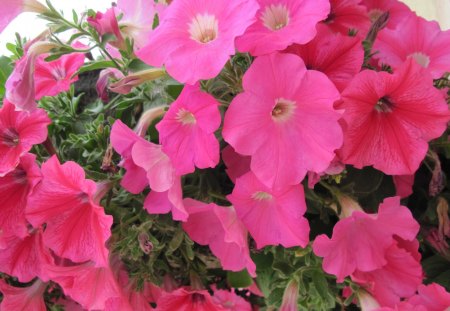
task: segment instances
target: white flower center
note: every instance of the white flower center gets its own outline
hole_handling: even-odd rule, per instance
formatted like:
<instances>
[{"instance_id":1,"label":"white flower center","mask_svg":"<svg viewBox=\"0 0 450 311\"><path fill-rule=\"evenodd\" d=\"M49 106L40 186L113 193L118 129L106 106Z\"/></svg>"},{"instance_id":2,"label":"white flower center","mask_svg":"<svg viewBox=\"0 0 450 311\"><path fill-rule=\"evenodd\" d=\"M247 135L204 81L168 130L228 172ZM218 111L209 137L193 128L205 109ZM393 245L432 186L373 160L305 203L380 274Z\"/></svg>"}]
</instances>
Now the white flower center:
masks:
<instances>
[{"instance_id":1,"label":"white flower center","mask_svg":"<svg viewBox=\"0 0 450 311\"><path fill-rule=\"evenodd\" d=\"M194 115L189 111L182 108L178 110L176 118L178 122L182 123L184 125L192 125L196 123L196 119Z\"/></svg>"},{"instance_id":2,"label":"white flower center","mask_svg":"<svg viewBox=\"0 0 450 311\"><path fill-rule=\"evenodd\" d=\"M206 13L202 14L198 14L193 18L189 24L189 32L191 39L192 39L200 43L207 43L213 41L217 38L218 34L218 22L217 18L213 15Z\"/></svg>"},{"instance_id":3,"label":"white flower center","mask_svg":"<svg viewBox=\"0 0 450 311\"><path fill-rule=\"evenodd\" d=\"M261 19L265 27L273 31L276 31L281 29L288 25L289 21L289 11L286 5L282 4L272 4L267 6L262 14Z\"/></svg>"},{"instance_id":4,"label":"white flower center","mask_svg":"<svg viewBox=\"0 0 450 311\"><path fill-rule=\"evenodd\" d=\"M272 195L266 192L262 191L258 191L252 194L252 198L255 200L261 201L266 200L270 200L274 197Z\"/></svg>"},{"instance_id":5,"label":"white flower center","mask_svg":"<svg viewBox=\"0 0 450 311\"><path fill-rule=\"evenodd\" d=\"M272 114L272 118L276 121L285 121L289 119L294 113L294 111L296 107L296 102L282 98L278 98L275 102L275 105L271 113Z\"/></svg>"},{"instance_id":6,"label":"white flower center","mask_svg":"<svg viewBox=\"0 0 450 311\"><path fill-rule=\"evenodd\" d=\"M417 63L423 67L426 68L429 66L430 62L430 57L427 55L421 52L416 52L411 54L407 57L411 57L414 58Z\"/></svg>"}]
</instances>

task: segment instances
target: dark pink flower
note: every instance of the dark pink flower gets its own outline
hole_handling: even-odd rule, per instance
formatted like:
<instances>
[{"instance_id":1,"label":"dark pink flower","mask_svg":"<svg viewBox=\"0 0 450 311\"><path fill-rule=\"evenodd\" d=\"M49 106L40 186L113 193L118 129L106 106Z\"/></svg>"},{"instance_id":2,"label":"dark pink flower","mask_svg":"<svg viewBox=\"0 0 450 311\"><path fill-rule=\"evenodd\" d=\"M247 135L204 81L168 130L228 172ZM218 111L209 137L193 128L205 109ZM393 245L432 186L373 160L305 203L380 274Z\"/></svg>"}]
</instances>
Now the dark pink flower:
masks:
<instances>
[{"instance_id":1,"label":"dark pink flower","mask_svg":"<svg viewBox=\"0 0 450 311\"><path fill-rule=\"evenodd\" d=\"M349 217L340 220L333 229L333 234L331 239L324 235L319 235L315 240L313 244L314 253L320 257L324 257L323 264L323 268L326 272L337 276L338 282L342 282L344 277L348 276L356 271L367 272L382 268L389 262L386 256L388 250L394 242L394 235L408 241L414 240L419 229L419 225L414 219L408 208L400 205L400 197L386 198L380 206L377 214L368 214L361 211L353 211Z\"/></svg>"},{"instance_id":2,"label":"dark pink flower","mask_svg":"<svg viewBox=\"0 0 450 311\"><path fill-rule=\"evenodd\" d=\"M107 42L117 48L125 48L125 41L120 30L116 15L116 9L113 7L108 9L105 13L97 12L94 17L88 17L87 20L90 25L97 31L100 36L111 35L115 37Z\"/></svg>"},{"instance_id":3,"label":"dark pink flower","mask_svg":"<svg viewBox=\"0 0 450 311\"><path fill-rule=\"evenodd\" d=\"M212 95L202 92L199 85L192 86L186 85L176 101L171 104L169 109L162 119L156 126L159 133L159 137L162 149L169 157L178 175L182 175L194 172L195 167L202 168L215 167L218 163L220 158L219 149L219 142L213 133L219 128L221 121L221 116L218 108L219 104Z\"/></svg>"},{"instance_id":4,"label":"dark pink flower","mask_svg":"<svg viewBox=\"0 0 450 311\"><path fill-rule=\"evenodd\" d=\"M212 298L214 302L218 305L220 305L224 308L229 311L252 311L252 307L250 303L240 296L235 293L233 289L230 291L226 290L214 289L214 293Z\"/></svg>"},{"instance_id":5,"label":"dark pink flower","mask_svg":"<svg viewBox=\"0 0 450 311\"><path fill-rule=\"evenodd\" d=\"M364 59L364 52L360 38L346 36L339 33L333 33L330 29L323 25L318 25L317 29L318 34L312 41L305 45L293 45L285 51L300 56L308 69L316 70L325 73L330 80L335 84L339 91L343 91L356 74L360 72Z\"/></svg>"},{"instance_id":6,"label":"dark pink flower","mask_svg":"<svg viewBox=\"0 0 450 311\"><path fill-rule=\"evenodd\" d=\"M35 0L2 0L2 13L0 16L0 34L12 20L22 12L34 12L39 14L43 13L47 10L45 6L39 2Z\"/></svg>"},{"instance_id":7,"label":"dark pink flower","mask_svg":"<svg viewBox=\"0 0 450 311\"><path fill-rule=\"evenodd\" d=\"M14 287L7 284L4 280L0 279L0 291L3 295L3 299L0 305L0 309L6 311L10 310L43 311L47 310L43 296L47 285L38 279L30 286L26 287Z\"/></svg>"},{"instance_id":8,"label":"dark pink flower","mask_svg":"<svg viewBox=\"0 0 450 311\"><path fill-rule=\"evenodd\" d=\"M173 310L182 311L227 311L221 305L214 302L208 291L204 290L191 290L184 288L180 288L172 292L166 294L160 297L157 302L157 311L175 311Z\"/></svg>"},{"instance_id":9,"label":"dark pink flower","mask_svg":"<svg viewBox=\"0 0 450 311\"><path fill-rule=\"evenodd\" d=\"M227 110L222 134L224 138L239 154L251 156L251 169L260 180L269 187L281 187L298 184L305 176L308 171L322 172L328 167L335 156L335 150L342 145L342 130L338 122L341 115L333 108L333 104L339 97L339 93L331 81L322 73L311 70L307 70L301 58L295 55L274 53L257 58L245 74L243 80L244 92L235 97Z\"/></svg>"},{"instance_id":10,"label":"dark pink flower","mask_svg":"<svg viewBox=\"0 0 450 311\"><path fill-rule=\"evenodd\" d=\"M0 176L4 176L15 168L19 164L20 158L30 150L36 144L44 142L47 137L47 127L51 122L44 109L38 109L30 113L19 111L15 111L15 107L5 99L3 105L0 109Z\"/></svg>"},{"instance_id":11,"label":"dark pink flower","mask_svg":"<svg viewBox=\"0 0 450 311\"><path fill-rule=\"evenodd\" d=\"M394 29L398 26L403 27L402 21L411 15L415 15L407 5L403 3L398 0L362 0L362 5L366 6L370 20L374 23L383 13L389 12L389 18L386 27L390 29Z\"/></svg>"},{"instance_id":12,"label":"dark pink flower","mask_svg":"<svg viewBox=\"0 0 450 311\"><path fill-rule=\"evenodd\" d=\"M399 197L404 198L410 196L413 192L413 187L414 183L415 175L395 175L393 176L393 180L396 190L396 195L401 196Z\"/></svg>"},{"instance_id":13,"label":"dark pink flower","mask_svg":"<svg viewBox=\"0 0 450 311\"><path fill-rule=\"evenodd\" d=\"M226 172L230 179L235 183L237 178L241 176L250 171L251 157L238 154L233 148L232 146L228 145L222 150L222 159L225 164L226 168Z\"/></svg>"},{"instance_id":14,"label":"dark pink flower","mask_svg":"<svg viewBox=\"0 0 450 311\"><path fill-rule=\"evenodd\" d=\"M261 183L253 173L250 172L238 178L232 193L227 197L234 207L238 216L247 228L256 242L258 249L267 245L276 245L280 244L286 247L300 246L305 247L309 241L309 225L307 220L303 216L306 210L306 206L303 188L301 184L299 184L278 189L272 189Z\"/></svg>"},{"instance_id":15,"label":"dark pink flower","mask_svg":"<svg viewBox=\"0 0 450 311\"><path fill-rule=\"evenodd\" d=\"M418 294L410 298L407 302L413 305L420 305L426 308L427 311L440 311L447 310L450 305L450 294L440 284L432 283L428 285L423 285L419 286Z\"/></svg>"},{"instance_id":16,"label":"dark pink flower","mask_svg":"<svg viewBox=\"0 0 450 311\"><path fill-rule=\"evenodd\" d=\"M42 171L43 179L29 198L26 213L27 220L35 227L46 224L44 235L44 243L60 257L67 258L75 262L94 261L98 267L107 265L108 251L105 244L111 233L110 228L113 222L112 217L105 214L103 209L94 198L96 191L96 185L93 181L85 179L85 173L79 165L70 161L62 165L57 158L54 156L42 165Z\"/></svg>"},{"instance_id":17,"label":"dark pink flower","mask_svg":"<svg viewBox=\"0 0 450 311\"><path fill-rule=\"evenodd\" d=\"M327 17L330 11L330 5L328 0L289 0L285 1L275 0L258 0L260 8L256 14L257 19L252 25L248 27L244 34L236 39L236 45L238 50L242 52L248 52L252 55L257 56L266 54L284 49L293 43L304 44L310 41L316 34L316 24Z\"/></svg>"},{"instance_id":18,"label":"dark pink flower","mask_svg":"<svg viewBox=\"0 0 450 311\"><path fill-rule=\"evenodd\" d=\"M342 101L336 108L345 109L344 118L346 124L344 132L344 144L339 153L341 158L344 163L353 165L358 168L371 165L375 168L391 175L411 175L417 170L428 149L428 141L439 136L445 131L450 115L447 104L438 90L432 87L432 79L423 69L412 60L409 60L393 74L367 70L358 74L342 94Z\"/></svg>"},{"instance_id":19,"label":"dark pink flower","mask_svg":"<svg viewBox=\"0 0 450 311\"><path fill-rule=\"evenodd\" d=\"M257 0L237 0L231 2L227 0L206 1L200 0L179 0L172 3L164 12L164 18L160 21L160 25L155 29L147 45L137 52L138 57L150 65L160 67L164 64L169 74L177 80L184 83L193 84L202 79L209 79L217 76L231 55L235 55L234 39L244 33L245 29L255 20L255 14L258 8Z\"/></svg>"},{"instance_id":20,"label":"dark pink flower","mask_svg":"<svg viewBox=\"0 0 450 311\"><path fill-rule=\"evenodd\" d=\"M63 55L58 59L53 61L47 62L44 60L47 55L39 56L36 61L34 74L35 84L35 97L37 101L44 96L54 96L62 92L70 90L70 85L78 80L78 76L73 76L84 63L85 57L83 53L73 53L71 54Z\"/></svg>"},{"instance_id":21,"label":"dark pink flower","mask_svg":"<svg viewBox=\"0 0 450 311\"><path fill-rule=\"evenodd\" d=\"M390 65L395 69L400 68L405 61L410 58L414 59L417 63L423 67L436 79L441 77L444 73L449 71L450 65L450 30L445 31L441 31L438 23L434 21L429 21L412 14L401 22L401 27L394 29L385 29L380 32L374 44L373 51L376 51L375 58L379 59L380 64L382 63Z\"/></svg>"},{"instance_id":22,"label":"dark pink flower","mask_svg":"<svg viewBox=\"0 0 450 311\"><path fill-rule=\"evenodd\" d=\"M19 165L14 170L3 177L0 177L0 231L2 232L4 240L11 235L21 238L23 238L28 235L27 222L25 216L25 210L27 203L28 197L31 193L33 189L40 180L41 177L38 165L35 162L36 158L35 155L27 154L22 157Z\"/></svg>"},{"instance_id":23,"label":"dark pink flower","mask_svg":"<svg viewBox=\"0 0 450 311\"><path fill-rule=\"evenodd\" d=\"M335 32L339 32L344 35L348 35L350 30L357 31L359 36L364 36L368 31L370 27L371 22L367 13L366 7L361 4L361 0L330 0L331 9L329 14L327 18L324 22L331 30Z\"/></svg>"},{"instance_id":24,"label":"dark pink flower","mask_svg":"<svg viewBox=\"0 0 450 311\"><path fill-rule=\"evenodd\" d=\"M247 240L247 230L238 218L233 207L223 207L212 203L208 204L190 199L184 199L184 206L189 214L189 218L182 226L192 240L202 245L208 245L215 256L219 258L224 270L239 271L246 269L254 278L256 275L256 267L250 257L249 248Z\"/></svg>"}]
</instances>

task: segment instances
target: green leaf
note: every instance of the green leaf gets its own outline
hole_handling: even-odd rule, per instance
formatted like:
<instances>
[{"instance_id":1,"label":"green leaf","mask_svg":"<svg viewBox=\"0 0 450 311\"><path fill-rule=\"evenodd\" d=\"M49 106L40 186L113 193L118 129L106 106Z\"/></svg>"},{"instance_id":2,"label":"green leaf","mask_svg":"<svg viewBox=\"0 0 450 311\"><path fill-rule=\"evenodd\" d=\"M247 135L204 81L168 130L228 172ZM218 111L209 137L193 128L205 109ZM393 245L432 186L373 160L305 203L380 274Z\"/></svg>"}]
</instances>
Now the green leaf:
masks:
<instances>
[{"instance_id":1,"label":"green leaf","mask_svg":"<svg viewBox=\"0 0 450 311\"><path fill-rule=\"evenodd\" d=\"M92 71L100 69L110 68L114 68L115 66L114 62L106 60L102 60L104 61L96 61L87 63L82 66L73 76L75 76L85 72Z\"/></svg>"},{"instance_id":2,"label":"green leaf","mask_svg":"<svg viewBox=\"0 0 450 311\"><path fill-rule=\"evenodd\" d=\"M227 271L227 279L231 287L238 288L245 288L251 285L253 281L246 269L243 270L239 272L237 272Z\"/></svg>"}]
</instances>

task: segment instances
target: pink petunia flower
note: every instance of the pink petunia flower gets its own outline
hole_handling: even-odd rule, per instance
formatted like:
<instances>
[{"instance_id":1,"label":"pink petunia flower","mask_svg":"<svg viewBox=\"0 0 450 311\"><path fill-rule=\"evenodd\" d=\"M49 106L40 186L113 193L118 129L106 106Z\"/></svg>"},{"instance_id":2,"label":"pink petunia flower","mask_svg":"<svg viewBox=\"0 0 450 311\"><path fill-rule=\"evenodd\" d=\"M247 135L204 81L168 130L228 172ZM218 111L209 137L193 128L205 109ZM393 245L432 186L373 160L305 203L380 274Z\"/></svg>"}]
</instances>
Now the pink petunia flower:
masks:
<instances>
[{"instance_id":1,"label":"pink petunia flower","mask_svg":"<svg viewBox=\"0 0 450 311\"><path fill-rule=\"evenodd\" d=\"M70 89L70 85L78 80L78 76L73 76L84 63L85 55L82 53L72 53L62 56L56 60L48 62L44 60L47 55L39 56L36 61L34 74L35 84L35 99L38 100L45 96L54 96L62 92L68 91Z\"/></svg>"},{"instance_id":2,"label":"pink petunia flower","mask_svg":"<svg viewBox=\"0 0 450 311\"><path fill-rule=\"evenodd\" d=\"M342 130L338 122L341 115L333 107L333 103L339 98L339 94L332 82L323 73L307 70L301 58L295 55L274 53L269 55L258 57L245 74L243 80L244 92L235 97L226 112L222 134L224 138L239 154L251 156L251 169L260 180L269 187L281 187L298 184L305 176L308 171L321 172L327 168L335 156L335 150L342 145Z\"/></svg>"},{"instance_id":3,"label":"pink petunia flower","mask_svg":"<svg viewBox=\"0 0 450 311\"><path fill-rule=\"evenodd\" d=\"M298 305L299 289L298 282L294 280L293 280L288 283L283 295L282 303L279 310L282 311L298 311Z\"/></svg>"},{"instance_id":4,"label":"pink petunia flower","mask_svg":"<svg viewBox=\"0 0 450 311\"><path fill-rule=\"evenodd\" d=\"M182 226L192 240L202 245L208 245L215 256L218 257L224 270L240 271L246 268L250 275L256 278L256 267L250 257L249 248L247 240L247 231L241 221L237 218L236 213L233 207L223 207L212 203L208 204L190 199L184 199L184 206L189 214L189 218Z\"/></svg>"},{"instance_id":5,"label":"pink petunia flower","mask_svg":"<svg viewBox=\"0 0 450 311\"><path fill-rule=\"evenodd\" d=\"M238 178L232 193L226 197L233 205L238 216L244 224L256 242L258 249L268 245L276 245L280 244L286 247L300 246L305 247L309 241L309 225L307 220L303 216L306 210L306 206L303 188L303 186L299 184L278 189L272 189L261 183L253 173L250 172Z\"/></svg>"},{"instance_id":6,"label":"pink petunia flower","mask_svg":"<svg viewBox=\"0 0 450 311\"><path fill-rule=\"evenodd\" d=\"M87 22L97 31L100 36L110 35L114 36L108 43L117 48L124 49L126 48L125 44L125 40L120 30L116 15L116 9L117 8L113 7L108 9L105 13L99 12L96 13L95 16L87 18Z\"/></svg>"},{"instance_id":7,"label":"pink petunia flower","mask_svg":"<svg viewBox=\"0 0 450 311\"><path fill-rule=\"evenodd\" d=\"M162 119L156 126L159 133L159 137L162 149L170 158L178 175L183 175L194 172L195 167L202 168L215 167L218 163L220 158L219 149L219 142L213 133L219 128L221 121L221 116L218 108L219 104L215 98L211 95L201 91L199 84L192 86L186 85L176 101L171 104L169 109Z\"/></svg>"},{"instance_id":8,"label":"pink petunia flower","mask_svg":"<svg viewBox=\"0 0 450 311\"><path fill-rule=\"evenodd\" d=\"M53 264L53 258L49 249L43 244L43 233L42 229L33 229L28 236L21 238L14 236L10 236L6 238L6 241L8 248L0 252L0 272L8 274L17 278L20 282L25 283L32 281L36 276L45 281L49 280L45 272L44 265L49 265Z\"/></svg>"},{"instance_id":9,"label":"pink petunia flower","mask_svg":"<svg viewBox=\"0 0 450 311\"><path fill-rule=\"evenodd\" d=\"M394 175L411 175L417 170L428 149L428 141L441 135L447 127L447 122L450 118L448 107L440 92L432 87L432 80L421 67L412 60L409 60L393 74L366 70L356 75L349 86L342 94L342 102L336 106L345 110L343 118L346 124L344 132L344 144L339 153L343 163L351 164L358 168L371 165L387 174Z\"/></svg>"},{"instance_id":10,"label":"pink petunia flower","mask_svg":"<svg viewBox=\"0 0 450 311\"><path fill-rule=\"evenodd\" d=\"M6 283L4 280L0 279L0 291L3 295L3 299L0 305L0 310L16 310L39 311L45 311L47 310L43 295L47 286L47 284L38 279L30 286L26 287L14 287Z\"/></svg>"},{"instance_id":11,"label":"pink petunia flower","mask_svg":"<svg viewBox=\"0 0 450 311\"><path fill-rule=\"evenodd\" d=\"M318 34L312 41L305 45L293 45L285 51L300 56L308 69L316 70L325 73L330 80L335 84L339 91L343 91L355 75L360 72L364 59L364 52L360 38L345 36L339 33L333 33L330 29L323 25L318 25L317 29Z\"/></svg>"},{"instance_id":12,"label":"pink petunia flower","mask_svg":"<svg viewBox=\"0 0 450 311\"><path fill-rule=\"evenodd\" d=\"M20 158L28 152L36 144L44 142L48 135L47 126L52 123L44 109L38 109L30 113L19 111L15 111L14 105L4 99L3 105L0 109L0 177L5 175L13 170L20 163Z\"/></svg>"},{"instance_id":13,"label":"pink petunia flower","mask_svg":"<svg viewBox=\"0 0 450 311\"><path fill-rule=\"evenodd\" d=\"M85 179L85 173L79 165L70 161L60 165L58 158L54 156L42 165L42 181L36 187L29 199L26 211L26 219L35 227L46 223L46 229L44 233L44 243L59 256L77 262L91 260L95 262L97 266L107 266L108 250L105 244L111 234L112 217L105 214L103 209L94 198L97 187L93 181Z\"/></svg>"},{"instance_id":14,"label":"pink petunia flower","mask_svg":"<svg viewBox=\"0 0 450 311\"><path fill-rule=\"evenodd\" d=\"M10 236L15 236L21 238L23 238L28 235L27 222L25 216L25 210L28 197L36 185L40 180L41 177L38 165L35 162L36 158L35 155L29 154L25 154L21 159L20 163L17 168L3 177L0 177L0 231L5 239Z\"/></svg>"},{"instance_id":15,"label":"pink petunia flower","mask_svg":"<svg viewBox=\"0 0 450 311\"><path fill-rule=\"evenodd\" d=\"M380 63L388 64L396 69L401 67L405 60L412 58L429 72L434 79L439 78L446 72L450 71L450 30L445 31L441 31L438 23L434 21L429 21L414 15L412 15L402 21L401 26L394 30L390 29L381 30L373 47L373 51L377 51L375 58L379 59Z\"/></svg>"},{"instance_id":16,"label":"pink petunia flower","mask_svg":"<svg viewBox=\"0 0 450 311\"><path fill-rule=\"evenodd\" d=\"M233 288L231 291L218 289L214 289L214 293L212 298L214 302L218 305L220 305L229 311L252 311L252 307L250 303L240 296L236 294Z\"/></svg>"},{"instance_id":17,"label":"pink petunia flower","mask_svg":"<svg viewBox=\"0 0 450 311\"><path fill-rule=\"evenodd\" d=\"M358 36L364 36L368 31L371 24L366 7L361 4L361 0L330 0L331 10L330 8L330 13L324 22L333 32L339 32L344 35L348 35L350 31L357 31Z\"/></svg>"},{"instance_id":18,"label":"pink petunia flower","mask_svg":"<svg viewBox=\"0 0 450 311\"><path fill-rule=\"evenodd\" d=\"M18 15L23 12L32 12L40 14L46 12L47 8L37 0L2 0L2 13L0 16L0 32L1 34L8 24Z\"/></svg>"},{"instance_id":19,"label":"pink petunia flower","mask_svg":"<svg viewBox=\"0 0 450 311\"><path fill-rule=\"evenodd\" d=\"M120 79L124 77L123 73L119 70L115 68L109 68L102 70L99 75L99 77L96 84L96 90L98 95L103 102L106 103L109 101L108 88L111 82L111 79L116 79L114 80Z\"/></svg>"},{"instance_id":20,"label":"pink petunia flower","mask_svg":"<svg viewBox=\"0 0 450 311\"><path fill-rule=\"evenodd\" d=\"M316 255L324 257L323 264L323 269L328 273L336 275L338 282L342 282L344 277L348 276L356 271L367 272L382 268L389 262L386 256L388 250L395 241L394 235L408 241L413 241L419 230L419 225L414 219L408 208L400 205L400 197L386 198L380 206L377 214L369 214L356 210L351 213L347 213L348 217L342 219L335 225L331 239L324 235L317 236L313 244L313 250ZM347 207L342 206L343 210Z\"/></svg>"},{"instance_id":21,"label":"pink petunia flower","mask_svg":"<svg viewBox=\"0 0 450 311\"><path fill-rule=\"evenodd\" d=\"M172 292L166 294L160 297L157 302L157 311L171 311L175 310L184 311L188 311L192 310L199 311L226 311L226 309L219 304L215 303L209 293L205 290L190 290L187 288L180 288Z\"/></svg>"},{"instance_id":22,"label":"pink petunia flower","mask_svg":"<svg viewBox=\"0 0 450 311\"><path fill-rule=\"evenodd\" d=\"M438 311L447 310L450 305L450 293L445 290L445 288L440 285L435 283L432 283L428 285L421 285L418 290L418 294L410 298L407 302L413 305L421 305L425 307L427 311Z\"/></svg>"},{"instance_id":23,"label":"pink petunia flower","mask_svg":"<svg viewBox=\"0 0 450 311\"><path fill-rule=\"evenodd\" d=\"M399 25L403 27L402 21L406 18L412 15L415 15L407 5L403 3L398 0L362 0L362 4L367 8L368 14L371 21L374 22L384 13L389 12L389 18L386 27L390 29L394 29Z\"/></svg>"},{"instance_id":24,"label":"pink petunia flower","mask_svg":"<svg viewBox=\"0 0 450 311\"><path fill-rule=\"evenodd\" d=\"M415 175L395 175L394 177L393 175L393 180L396 190L396 195L400 196L401 198L405 198L409 196L413 193L413 187L414 183Z\"/></svg>"},{"instance_id":25,"label":"pink petunia flower","mask_svg":"<svg viewBox=\"0 0 450 311\"><path fill-rule=\"evenodd\" d=\"M293 43L304 44L313 39L316 34L316 24L327 17L330 11L330 4L328 0L289 0L285 1L275 0L258 0L260 8L256 14L257 20L248 28L244 34L236 39L236 43L237 49L241 52L249 52L251 55L258 56L285 49Z\"/></svg>"},{"instance_id":26,"label":"pink petunia flower","mask_svg":"<svg viewBox=\"0 0 450 311\"><path fill-rule=\"evenodd\" d=\"M232 146L228 145L222 150L222 159L226 167L226 172L230 179L235 183L237 178L241 176L250 171L251 157L238 154L233 148Z\"/></svg>"},{"instance_id":27,"label":"pink petunia flower","mask_svg":"<svg viewBox=\"0 0 450 311\"><path fill-rule=\"evenodd\" d=\"M137 52L138 57L151 66L161 67L164 63L169 74L177 80L184 83L193 84L202 79L209 79L217 76L231 55L235 55L234 39L244 33L245 29L255 20L255 14L258 8L257 0L238 0L234 1L222 0L211 1L195 0L179 0L172 3L164 12L164 18L160 21L160 25L154 30L148 44Z\"/></svg>"}]
</instances>

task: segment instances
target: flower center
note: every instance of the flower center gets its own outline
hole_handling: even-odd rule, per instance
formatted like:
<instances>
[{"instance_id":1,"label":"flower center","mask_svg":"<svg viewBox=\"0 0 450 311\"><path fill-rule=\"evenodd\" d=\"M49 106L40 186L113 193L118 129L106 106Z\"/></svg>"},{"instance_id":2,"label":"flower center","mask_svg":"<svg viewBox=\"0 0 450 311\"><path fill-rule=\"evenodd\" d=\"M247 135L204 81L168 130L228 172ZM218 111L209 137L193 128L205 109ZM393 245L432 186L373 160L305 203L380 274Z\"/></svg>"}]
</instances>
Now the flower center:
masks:
<instances>
[{"instance_id":1,"label":"flower center","mask_svg":"<svg viewBox=\"0 0 450 311\"><path fill-rule=\"evenodd\" d=\"M394 108L394 104L386 97L381 97L383 98L380 98L374 107L375 110L379 112L386 113L391 113L393 108Z\"/></svg>"},{"instance_id":2,"label":"flower center","mask_svg":"<svg viewBox=\"0 0 450 311\"><path fill-rule=\"evenodd\" d=\"M296 105L295 101L288 100L283 98L279 98L274 102L276 102L275 106L272 111L271 114L272 114L272 118L276 121L285 121L289 119L293 114L296 107Z\"/></svg>"},{"instance_id":3,"label":"flower center","mask_svg":"<svg viewBox=\"0 0 450 311\"><path fill-rule=\"evenodd\" d=\"M420 52L416 52L411 54L407 57L411 57L414 58L417 63L423 67L426 68L429 66L430 62L430 57L425 54Z\"/></svg>"},{"instance_id":4,"label":"flower center","mask_svg":"<svg viewBox=\"0 0 450 311\"><path fill-rule=\"evenodd\" d=\"M261 19L265 27L273 31L276 31L281 29L288 25L289 21L289 11L286 5L282 4L272 4L268 6L267 5L261 17Z\"/></svg>"},{"instance_id":5,"label":"flower center","mask_svg":"<svg viewBox=\"0 0 450 311\"><path fill-rule=\"evenodd\" d=\"M200 43L207 43L213 41L217 38L218 34L218 22L217 18L213 15L206 13L202 14L198 14L193 18L189 24L189 32L191 39L192 39Z\"/></svg>"},{"instance_id":6,"label":"flower center","mask_svg":"<svg viewBox=\"0 0 450 311\"><path fill-rule=\"evenodd\" d=\"M58 66L57 66L53 69L52 74L56 81L63 80L66 76L66 74L65 69Z\"/></svg>"},{"instance_id":7,"label":"flower center","mask_svg":"<svg viewBox=\"0 0 450 311\"><path fill-rule=\"evenodd\" d=\"M194 115L189 111L182 108L180 109L179 109L176 116L176 120L184 125L192 125L196 123L196 119Z\"/></svg>"},{"instance_id":8,"label":"flower center","mask_svg":"<svg viewBox=\"0 0 450 311\"><path fill-rule=\"evenodd\" d=\"M16 184L27 184L28 182L27 178L27 174L25 170L23 170L19 165L11 174L11 176Z\"/></svg>"},{"instance_id":9,"label":"flower center","mask_svg":"<svg viewBox=\"0 0 450 311\"><path fill-rule=\"evenodd\" d=\"M15 147L19 144L20 140L19 134L18 133L15 129L11 128L7 128L2 132L0 134L0 142L9 147Z\"/></svg>"},{"instance_id":10,"label":"flower center","mask_svg":"<svg viewBox=\"0 0 450 311\"><path fill-rule=\"evenodd\" d=\"M373 9L369 11L368 14L371 21L372 22L374 22L385 12L379 9Z\"/></svg>"},{"instance_id":11,"label":"flower center","mask_svg":"<svg viewBox=\"0 0 450 311\"><path fill-rule=\"evenodd\" d=\"M252 198L255 200L263 201L264 200L270 200L272 199L272 195L266 192L262 191L258 191L252 194Z\"/></svg>"}]
</instances>

